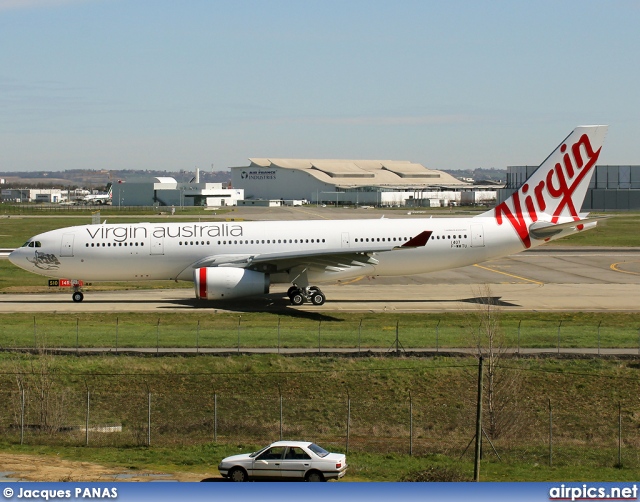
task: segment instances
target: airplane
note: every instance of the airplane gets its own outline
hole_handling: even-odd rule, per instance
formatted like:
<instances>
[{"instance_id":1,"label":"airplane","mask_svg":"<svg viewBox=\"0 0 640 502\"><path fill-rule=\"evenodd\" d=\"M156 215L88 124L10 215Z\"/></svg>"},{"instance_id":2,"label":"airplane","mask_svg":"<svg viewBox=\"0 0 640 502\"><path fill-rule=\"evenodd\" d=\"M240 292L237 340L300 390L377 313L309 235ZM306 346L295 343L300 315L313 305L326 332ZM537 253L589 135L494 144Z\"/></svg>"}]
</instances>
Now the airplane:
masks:
<instances>
[{"instance_id":1,"label":"airplane","mask_svg":"<svg viewBox=\"0 0 640 502\"><path fill-rule=\"evenodd\" d=\"M467 218L430 218L237 222L143 223L123 223L74 226L46 232L35 236L10 254L9 259L13 264L28 271L51 277L75 277L76 281L126 281L159 280L193 281L196 299L223 300L267 294L272 284L291 284L287 292L292 305L298 306L306 302L319 306L325 303L326 297L317 284L365 276L401 276L462 267L514 254L571 234L595 227L598 219L579 213L607 131L607 126L580 126L573 130L510 198L482 214ZM84 297L80 287L75 286L72 301L81 302Z\"/></svg>"},{"instance_id":2,"label":"airplane","mask_svg":"<svg viewBox=\"0 0 640 502\"><path fill-rule=\"evenodd\" d=\"M107 194L90 194L86 195L81 199L84 204L110 204L112 200L112 184L109 182Z\"/></svg>"}]
</instances>

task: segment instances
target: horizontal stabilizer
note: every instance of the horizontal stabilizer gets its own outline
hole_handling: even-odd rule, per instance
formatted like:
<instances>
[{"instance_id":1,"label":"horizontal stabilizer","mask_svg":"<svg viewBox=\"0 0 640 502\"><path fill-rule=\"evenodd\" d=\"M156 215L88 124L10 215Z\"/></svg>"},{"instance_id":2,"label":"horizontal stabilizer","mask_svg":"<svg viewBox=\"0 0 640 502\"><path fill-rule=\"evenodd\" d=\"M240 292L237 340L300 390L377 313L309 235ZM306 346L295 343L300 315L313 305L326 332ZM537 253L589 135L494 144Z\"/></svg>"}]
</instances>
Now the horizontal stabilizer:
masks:
<instances>
[{"instance_id":1,"label":"horizontal stabilizer","mask_svg":"<svg viewBox=\"0 0 640 502\"><path fill-rule=\"evenodd\" d=\"M540 221L532 224L529 228L529 234L533 239L543 240L554 236L565 230L582 230L586 225L591 226L604 218L599 217L597 218L588 218L569 222L560 224L555 224L547 222L542 222Z\"/></svg>"}]
</instances>

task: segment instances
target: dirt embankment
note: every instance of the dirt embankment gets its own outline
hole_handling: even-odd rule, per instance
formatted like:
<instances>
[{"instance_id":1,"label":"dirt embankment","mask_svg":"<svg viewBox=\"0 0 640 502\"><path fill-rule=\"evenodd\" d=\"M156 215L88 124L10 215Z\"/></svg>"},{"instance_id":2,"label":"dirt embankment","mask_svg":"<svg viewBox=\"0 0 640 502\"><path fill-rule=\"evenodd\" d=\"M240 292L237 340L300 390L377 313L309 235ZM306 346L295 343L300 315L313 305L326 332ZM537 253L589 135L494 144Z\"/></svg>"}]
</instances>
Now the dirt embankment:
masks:
<instances>
[{"instance_id":1,"label":"dirt embankment","mask_svg":"<svg viewBox=\"0 0 640 502\"><path fill-rule=\"evenodd\" d=\"M24 481L63 482L91 482L122 481L173 481L198 482L205 479L220 478L219 473L215 472L199 473L170 473L150 471L132 470L114 467L108 467L93 463L67 460L56 457L18 454L0 454L0 470L6 478Z\"/></svg>"}]
</instances>

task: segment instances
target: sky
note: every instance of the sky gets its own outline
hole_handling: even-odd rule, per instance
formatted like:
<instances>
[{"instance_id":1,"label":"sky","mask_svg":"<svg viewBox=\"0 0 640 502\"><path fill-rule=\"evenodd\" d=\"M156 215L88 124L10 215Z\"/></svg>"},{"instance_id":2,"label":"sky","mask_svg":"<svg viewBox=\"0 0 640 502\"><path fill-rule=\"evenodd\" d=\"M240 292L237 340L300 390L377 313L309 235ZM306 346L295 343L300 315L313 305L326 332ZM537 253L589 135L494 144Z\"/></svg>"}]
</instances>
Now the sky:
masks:
<instances>
[{"instance_id":1,"label":"sky","mask_svg":"<svg viewBox=\"0 0 640 502\"><path fill-rule=\"evenodd\" d=\"M505 168L509 165L538 165L576 125L606 124L610 126L599 164L640 164L640 0L484 0L183 0L0 0L0 171L95 169L223 170L228 167L248 165L248 158L390 159L417 162L434 169Z\"/></svg>"}]
</instances>

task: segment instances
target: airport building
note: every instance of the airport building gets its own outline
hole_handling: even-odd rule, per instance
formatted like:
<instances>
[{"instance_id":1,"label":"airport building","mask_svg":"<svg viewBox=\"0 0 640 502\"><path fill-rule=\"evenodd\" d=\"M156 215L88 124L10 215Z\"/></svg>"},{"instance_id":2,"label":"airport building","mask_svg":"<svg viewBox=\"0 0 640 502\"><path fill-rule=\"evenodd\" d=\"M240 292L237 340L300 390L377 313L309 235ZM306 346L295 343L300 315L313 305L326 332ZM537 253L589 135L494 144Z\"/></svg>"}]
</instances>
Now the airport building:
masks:
<instances>
[{"instance_id":1,"label":"airport building","mask_svg":"<svg viewBox=\"0 0 640 502\"><path fill-rule=\"evenodd\" d=\"M152 181L115 183L112 189L112 206L172 206L176 207L191 206L220 207L237 205L238 200L244 199L244 191L240 189L233 189L223 188L222 183L200 183L198 173L192 182L180 183L171 177L157 177Z\"/></svg>"},{"instance_id":2,"label":"airport building","mask_svg":"<svg viewBox=\"0 0 640 502\"><path fill-rule=\"evenodd\" d=\"M582 207L584 211L596 210L600 211L609 210L640 210L640 165L597 165L593 175ZM507 182L504 189L499 189L497 195L497 203L503 202L514 192L519 189L539 166L508 166L507 171Z\"/></svg>"},{"instance_id":3,"label":"airport building","mask_svg":"<svg viewBox=\"0 0 640 502\"><path fill-rule=\"evenodd\" d=\"M252 158L248 167L231 167L232 186L243 189L247 200L303 200L314 203L343 205L408 206L444 206L466 202L471 204L494 203L496 196L495 187L476 187L441 171L433 170L409 161L361 160L280 159Z\"/></svg>"},{"instance_id":4,"label":"airport building","mask_svg":"<svg viewBox=\"0 0 640 502\"><path fill-rule=\"evenodd\" d=\"M67 199L67 190L55 189L35 189L25 188L23 189L2 189L0 192L2 202L29 202L52 203L58 203Z\"/></svg>"}]
</instances>

